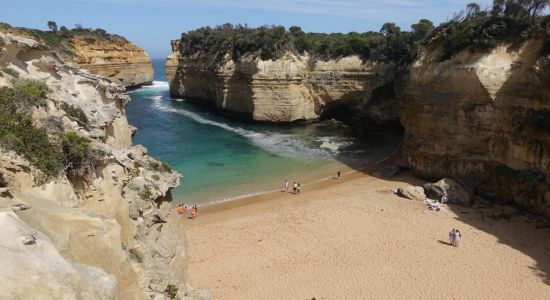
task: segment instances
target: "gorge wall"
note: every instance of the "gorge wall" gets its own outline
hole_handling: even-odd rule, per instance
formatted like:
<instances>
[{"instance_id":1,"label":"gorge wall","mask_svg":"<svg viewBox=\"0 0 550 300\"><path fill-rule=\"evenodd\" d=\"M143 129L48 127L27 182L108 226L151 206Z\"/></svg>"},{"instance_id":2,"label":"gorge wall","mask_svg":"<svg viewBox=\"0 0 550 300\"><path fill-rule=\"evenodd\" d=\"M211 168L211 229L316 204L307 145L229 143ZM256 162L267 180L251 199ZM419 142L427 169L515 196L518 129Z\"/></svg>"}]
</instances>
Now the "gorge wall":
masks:
<instances>
[{"instance_id":1,"label":"gorge wall","mask_svg":"<svg viewBox=\"0 0 550 300\"><path fill-rule=\"evenodd\" d=\"M152 62L148 54L142 49L131 43L121 39L97 39L91 40L84 37L73 37L74 51L74 55L69 59L78 65L77 66L90 72L108 79L117 84L122 85L128 88L137 87L143 85L151 84L153 79L153 73Z\"/></svg>"},{"instance_id":2,"label":"gorge wall","mask_svg":"<svg viewBox=\"0 0 550 300\"><path fill-rule=\"evenodd\" d=\"M11 26L5 23L0 23L0 31L36 40L43 44L48 46L67 63L74 63L78 68L84 69L93 74L98 75L126 88L133 88L152 83L154 74L151 59L145 50L135 45L121 36L109 34L104 31L85 29L62 30L55 32Z\"/></svg>"},{"instance_id":3,"label":"gorge wall","mask_svg":"<svg viewBox=\"0 0 550 300\"><path fill-rule=\"evenodd\" d=\"M313 119L329 114L353 124L377 123L385 126L398 119L404 128L403 152L418 176L432 179L455 177L476 190L480 196L502 201L511 201L531 211L550 215L550 68L548 55L541 52L543 40L534 38L521 45L502 44L488 53L466 49L446 60L442 60L443 48L436 38L422 49L418 59L408 67L399 69L395 65L361 61L358 57L347 57L337 60L317 61L287 53L280 59L266 61L242 58L234 63L228 55L221 66L212 69L212 61L181 56L178 41L172 42L173 54L167 59L167 71L172 96L190 98L215 106L219 111L258 121L284 122Z\"/></svg>"},{"instance_id":4,"label":"gorge wall","mask_svg":"<svg viewBox=\"0 0 550 300\"><path fill-rule=\"evenodd\" d=\"M405 96L401 120L405 129L404 152L408 157L413 168L419 176L435 178L454 176L463 179L474 187L480 195L500 201L510 200L529 210L550 216L550 57L541 53L543 40L531 39L520 47L504 44L489 53L476 53L466 50L459 53L448 60L440 61L441 49L437 44L425 49L411 68Z\"/></svg>"},{"instance_id":5,"label":"gorge wall","mask_svg":"<svg viewBox=\"0 0 550 300\"><path fill-rule=\"evenodd\" d=\"M172 41L173 52L167 59L166 68L171 96L175 98L186 98L215 107L218 112L250 120L272 122L288 122L317 119L336 110L342 104L359 109L368 108L369 99L375 89L379 88L393 81L397 69L395 65L362 60L357 56L350 56L335 60L314 60L307 56L296 55L288 51L277 60L262 60L258 57L246 56L234 61L227 54L221 64L212 65L208 59L182 56L179 47L180 41ZM379 109L371 109L373 114L384 114L389 121L398 121L398 105L394 98L387 101L378 103ZM377 116L376 120L385 121L384 116Z\"/></svg>"},{"instance_id":6,"label":"gorge wall","mask_svg":"<svg viewBox=\"0 0 550 300\"><path fill-rule=\"evenodd\" d=\"M45 183L40 180L42 173L30 160L3 144L0 153L0 222L2 226L0 268L0 299L167 299L173 296L183 299L198 299L206 296L188 287L184 282L185 254L185 240L179 219L172 211L170 190L179 184L181 175L148 155L145 148L131 143L132 128L127 122L124 107L129 100L121 87L66 64L48 47L32 39L0 32L0 89L13 88L18 79L39 81L45 83L49 90L41 105L32 105L32 126L44 130L52 141L71 133L89 142L97 158L79 175L69 174L66 167L54 178ZM15 140L2 131L2 142ZM166 292L169 285L177 288L177 295ZM87 116L74 115L75 110Z\"/></svg>"}]
</instances>

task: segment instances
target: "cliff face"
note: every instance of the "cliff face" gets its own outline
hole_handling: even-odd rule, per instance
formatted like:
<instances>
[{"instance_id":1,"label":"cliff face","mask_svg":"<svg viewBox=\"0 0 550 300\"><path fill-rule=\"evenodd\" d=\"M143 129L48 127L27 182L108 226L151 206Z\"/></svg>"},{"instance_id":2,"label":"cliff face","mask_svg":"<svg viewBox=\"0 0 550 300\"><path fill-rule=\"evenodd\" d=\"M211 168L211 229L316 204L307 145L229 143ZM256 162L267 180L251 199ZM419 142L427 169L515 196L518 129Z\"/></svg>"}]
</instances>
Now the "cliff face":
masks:
<instances>
[{"instance_id":1,"label":"cliff face","mask_svg":"<svg viewBox=\"0 0 550 300\"><path fill-rule=\"evenodd\" d=\"M76 132L78 136L89 138L93 148L99 150L97 160L79 177L69 176L63 171L53 180L45 184L38 184L36 178L42 173L16 152L3 149L0 153L0 220L3 230L0 240L1 255L0 260L0 298L8 299L166 299L169 295L164 291L169 283L178 286L180 298L192 298L198 295L183 283L185 260L185 242L179 218L172 212L170 190L179 184L180 175L148 155L144 147L131 144L131 128L126 119L124 107L129 99L120 93L125 89L65 64L48 48L33 40L9 34L0 33L0 87L10 86L15 77L38 79L50 88L43 107L33 107L32 116L33 126L46 129L52 138L68 132ZM81 110L89 121L85 124L76 120L66 109L67 105Z\"/></svg>"},{"instance_id":2,"label":"cliff face","mask_svg":"<svg viewBox=\"0 0 550 300\"><path fill-rule=\"evenodd\" d=\"M74 48L74 56L70 57L79 67L87 70L92 73L108 79L117 84L127 87L134 87L142 85L151 84L153 79L153 70L151 60L149 56L144 49L140 48L129 42L118 39L109 40L105 39L95 39L93 42L86 38L77 36L73 38Z\"/></svg>"},{"instance_id":3,"label":"cliff face","mask_svg":"<svg viewBox=\"0 0 550 300\"><path fill-rule=\"evenodd\" d=\"M144 49L138 47L120 36L109 34L105 32L101 33L88 29L52 32L11 26L5 23L0 23L0 32L11 34L35 40L50 47L58 55L67 62L75 63L77 67L86 70L92 74L98 75L126 88L131 88L152 83L154 73L151 59Z\"/></svg>"},{"instance_id":4,"label":"cliff face","mask_svg":"<svg viewBox=\"0 0 550 300\"><path fill-rule=\"evenodd\" d=\"M439 48L425 49L412 67L406 92L401 120L405 129L404 150L417 174L426 177L456 176L474 185L480 194L498 200L511 200L523 207L550 216L550 58L540 54L542 41L532 40L516 50L504 44L487 54L474 54L466 50L448 60L441 62L437 59L440 55Z\"/></svg>"},{"instance_id":5,"label":"cliff face","mask_svg":"<svg viewBox=\"0 0 550 300\"><path fill-rule=\"evenodd\" d=\"M374 89L384 85L393 79L396 67L390 64L381 64L370 61L364 62L357 56L345 57L337 60L315 61L306 56L298 56L288 52L279 59L265 61L255 57L243 57L235 62L227 55L222 64L212 67L206 59L181 56L179 48L179 41L172 41L173 53L168 57L166 66L171 96L175 98L186 98L215 107L219 112L257 121L282 122L316 119L343 103L357 105L367 102Z\"/></svg>"}]
</instances>

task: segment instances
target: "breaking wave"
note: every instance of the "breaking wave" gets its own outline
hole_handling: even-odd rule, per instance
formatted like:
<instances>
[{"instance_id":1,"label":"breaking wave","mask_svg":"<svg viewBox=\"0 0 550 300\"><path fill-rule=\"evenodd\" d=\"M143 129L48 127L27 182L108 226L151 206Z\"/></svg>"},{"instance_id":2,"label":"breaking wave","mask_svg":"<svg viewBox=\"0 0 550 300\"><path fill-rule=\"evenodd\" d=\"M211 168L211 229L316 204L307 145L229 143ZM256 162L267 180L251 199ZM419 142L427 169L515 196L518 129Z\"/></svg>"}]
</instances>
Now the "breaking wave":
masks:
<instances>
[{"instance_id":1,"label":"breaking wave","mask_svg":"<svg viewBox=\"0 0 550 300\"><path fill-rule=\"evenodd\" d=\"M288 134L272 132L260 132L248 130L240 127L232 126L226 123L210 120L203 117L196 113L188 111L184 109L171 107L163 103L161 96L151 97L154 108L165 112L178 114L190 119L198 123L217 127L239 135L248 139L253 144L273 154L291 158L308 159L312 160L317 159L333 159L338 152L336 147L326 149L319 145L311 144L297 136L292 134Z\"/></svg>"}]
</instances>

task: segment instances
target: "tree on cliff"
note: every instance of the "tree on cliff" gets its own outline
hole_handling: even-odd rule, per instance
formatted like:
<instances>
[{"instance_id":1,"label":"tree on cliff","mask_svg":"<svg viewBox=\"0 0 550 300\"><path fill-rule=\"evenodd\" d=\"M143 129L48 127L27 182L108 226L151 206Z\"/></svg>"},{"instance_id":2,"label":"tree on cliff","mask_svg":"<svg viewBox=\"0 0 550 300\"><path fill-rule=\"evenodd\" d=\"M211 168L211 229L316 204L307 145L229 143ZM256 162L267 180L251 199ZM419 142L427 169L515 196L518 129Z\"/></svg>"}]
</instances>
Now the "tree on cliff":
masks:
<instances>
[{"instance_id":1,"label":"tree on cliff","mask_svg":"<svg viewBox=\"0 0 550 300\"><path fill-rule=\"evenodd\" d=\"M58 29L56 22L54 21L49 21L48 20L47 25L51 31L55 33L57 32L57 27Z\"/></svg>"},{"instance_id":2,"label":"tree on cliff","mask_svg":"<svg viewBox=\"0 0 550 300\"><path fill-rule=\"evenodd\" d=\"M467 8L455 15L451 21L441 24L437 31L444 44L444 53L440 59L444 60L461 51L468 48L472 51L488 51L496 47L499 43L506 42L518 45L534 35L542 36L546 41L550 38L548 31L544 29L550 21L548 16L542 16L550 5L550 0L494 0L490 11L486 10L480 10L479 5L472 3L468 4Z\"/></svg>"}]
</instances>

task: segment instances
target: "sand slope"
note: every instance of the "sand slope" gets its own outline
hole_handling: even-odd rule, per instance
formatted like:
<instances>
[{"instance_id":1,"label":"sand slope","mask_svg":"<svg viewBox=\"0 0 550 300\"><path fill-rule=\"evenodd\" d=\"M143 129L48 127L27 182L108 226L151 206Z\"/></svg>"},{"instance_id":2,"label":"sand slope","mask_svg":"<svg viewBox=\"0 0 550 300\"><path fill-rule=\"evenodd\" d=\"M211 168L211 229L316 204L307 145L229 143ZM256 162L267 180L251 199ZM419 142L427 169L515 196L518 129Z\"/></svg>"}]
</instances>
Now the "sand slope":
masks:
<instances>
[{"instance_id":1,"label":"sand slope","mask_svg":"<svg viewBox=\"0 0 550 300\"><path fill-rule=\"evenodd\" d=\"M483 219L478 210L458 208L438 214L425 210L421 203L396 197L389 190L415 180L405 174L394 181L388 181L356 173L340 183L336 180L305 188L301 195L271 195L250 200L200 209L198 220L184 220L189 244L188 280L192 286L207 285L213 299L344 299L402 298L489 299L550 299L550 287L547 283L550 264L550 229L537 229L522 216L514 217L512 221ZM460 247L456 248L445 244L448 232L452 227L461 229L463 236Z\"/></svg>"}]
</instances>

